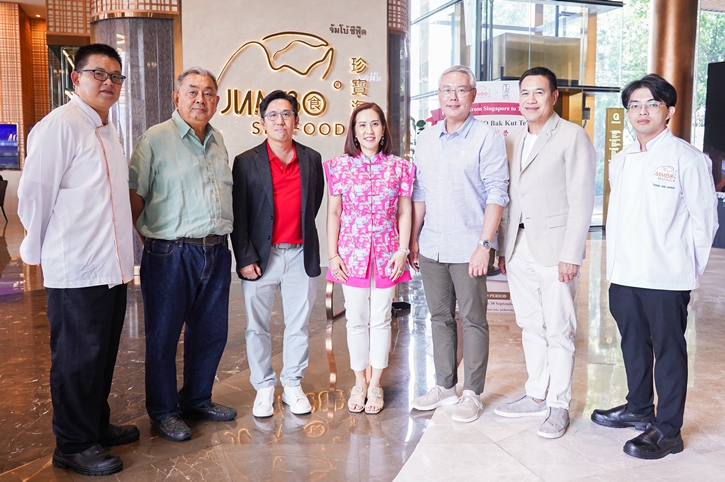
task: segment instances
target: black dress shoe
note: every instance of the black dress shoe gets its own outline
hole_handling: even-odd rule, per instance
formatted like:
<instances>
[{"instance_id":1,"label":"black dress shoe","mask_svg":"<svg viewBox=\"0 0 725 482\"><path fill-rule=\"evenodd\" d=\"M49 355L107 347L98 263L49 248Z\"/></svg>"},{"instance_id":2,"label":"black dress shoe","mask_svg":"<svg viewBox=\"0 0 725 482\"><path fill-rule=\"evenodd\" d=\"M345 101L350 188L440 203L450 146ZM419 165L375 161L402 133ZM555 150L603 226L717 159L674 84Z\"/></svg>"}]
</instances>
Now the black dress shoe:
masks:
<instances>
[{"instance_id":1,"label":"black dress shoe","mask_svg":"<svg viewBox=\"0 0 725 482\"><path fill-rule=\"evenodd\" d=\"M237 415L237 410L233 408L224 406L213 402L210 400L196 407L189 409L181 409L181 416L197 419L216 421L227 421L234 420Z\"/></svg>"},{"instance_id":2,"label":"black dress shoe","mask_svg":"<svg viewBox=\"0 0 725 482\"><path fill-rule=\"evenodd\" d=\"M622 428L633 427L638 430L645 430L647 426L654 418L654 412L646 415L633 413L627 410L626 404L606 410L596 409L592 412L591 419L594 423L604 426L614 428Z\"/></svg>"},{"instance_id":3,"label":"black dress shoe","mask_svg":"<svg viewBox=\"0 0 725 482\"><path fill-rule=\"evenodd\" d=\"M121 445L129 443L138 440L140 436L140 431L135 425L128 425L118 426L113 424L109 424L108 428L104 434L100 436L99 444L105 447Z\"/></svg>"},{"instance_id":4,"label":"black dress shoe","mask_svg":"<svg viewBox=\"0 0 725 482\"><path fill-rule=\"evenodd\" d=\"M673 437L667 437L652 425L648 425L646 431L633 439L626 442L623 448L624 453L633 457L643 459L660 459L671 453L677 453L682 452L684 447L682 438L679 432Z\"/></svg>"},{"instance_id":5,"label":"black dress shoe","mask_svg":"<svg viewBox=\"0 0 725 482\"><path fill-rule=\"evenodd\" d=\"M161 437L171 441L183 441L191 438L191 431L187 425L177 416L173 415L169 415L157 421L152 419L151 424L158 432Z\"/></svg>"},{"instance_id":6,"label":"black dress shoe","mask_svg":"<svg viewBox=\"0 0 725 482\"><path fill-rule=\"evenodd\" d=\"M53 466L63 469L70 469L82 475L91 476L99 476L113 474L122 470L123 466L122 460L116 455L107 451L97 444L81 452L73 454L65 454L60 452L58 448L55 449L52 460Z\"/></svg>"}]
</instances>

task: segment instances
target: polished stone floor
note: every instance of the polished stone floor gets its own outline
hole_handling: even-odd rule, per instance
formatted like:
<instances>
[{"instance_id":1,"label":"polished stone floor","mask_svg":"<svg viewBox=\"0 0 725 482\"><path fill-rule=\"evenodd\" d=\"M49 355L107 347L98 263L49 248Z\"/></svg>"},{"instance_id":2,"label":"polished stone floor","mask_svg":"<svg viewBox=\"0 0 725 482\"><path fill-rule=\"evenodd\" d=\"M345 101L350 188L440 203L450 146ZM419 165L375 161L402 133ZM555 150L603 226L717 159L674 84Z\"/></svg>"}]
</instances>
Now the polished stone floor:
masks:
<instances>
[{"instance_id":1,"label":"polished stone floor","mask_svg":"<svg viewBox=\"0 0 725 482\"><path fill-rule=\"evenodd\" d=\"M141 430L140 441L114 449L124 459L125 470L108 478L125 481L188 480L194 481L299 480L347 481L498 480L722 480L725 467L725 421L718 415L724 412L725 366L721 347L725 345L725 290L721 274L725 269L725 251L715 249L701 288L693 293L689 321L690 383L684 429L685 452L657 461L641 461L622 454L622 443L636 435L635 431L606 429L593 424L587 419L592 409L622 404L626 386L617 330L607 308L602 235L596 231L590 235L588 258L583 266L577 300L579 324L571 428L561 440L545 440L535 435L539 419L502 419L493 414L494 405L519 395L526 377L519 330L512 314L490 313L491 353L481 418L470 424L451 423L449 407L427 414L410 409L409 401L433 384L432 349L422 286L416 278L399 295L412 303L411 314L399 317L394 327L392 354L383 382L387 406L379 415L349 414L345 405L354 378L348 368L343 317L335 322L331 340L337 370L331 372L326 349L328 340L322 283L311 323L310 366L303 385L313 405L312 415L294 416L281 403L281 388L277 389L275 417L260 421L250 415L254 394L249 382L243 334L244 312L239 283L231 285L230 334L214 391L214 400L238 408L238 420L226 423L192 423L193 440L177 444L159 438L151 431L143 406L143 309L138 285L131 285L126 321L111 399L112 422L137 424ZM73 481L87 478L52 467L50 462L54 441L50 426L51 411L48 388L49 354L45 296L38 272L17 259L23 229L12 215L0 238L0 481ZM273 322L276 369L281 365L282 317L278 306Z\"/></svg>"}]
</instances>

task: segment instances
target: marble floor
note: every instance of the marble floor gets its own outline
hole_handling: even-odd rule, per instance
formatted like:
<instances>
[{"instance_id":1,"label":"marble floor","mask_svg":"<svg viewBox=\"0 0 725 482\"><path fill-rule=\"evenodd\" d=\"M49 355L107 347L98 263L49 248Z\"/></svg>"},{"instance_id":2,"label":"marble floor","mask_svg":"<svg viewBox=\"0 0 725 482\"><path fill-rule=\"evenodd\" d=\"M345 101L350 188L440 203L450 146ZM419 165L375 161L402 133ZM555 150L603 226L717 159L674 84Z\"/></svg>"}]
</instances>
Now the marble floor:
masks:
<instances>
[{"instance_id":1,"label":"marble floor","mask_svg":"<svg viewBox=\"0 0 725 482\"><path fill-rule=\"evenodd\" d=\"M142 431L140 441L114 449L124 460L125 470L108 478L124 481L241 481L252 480L307 481L530 480L725 480L725 422L718 415L725 407L721 394L725 388L725 366L721 348L725 343L725 326L719 321L725 313L725 288L720 281L725 267L725 251L715 249L700 289L693 293L688 330L690 378L684 429L685 451L658 461L643 461L625 456L620 447L638 432L602 428L588 421L592 409L623 403L626 387L617 329L608 311L604 270L604 241L600 232L591 232L587 258L582 270L577 301L579 323L571 427L563 439L545 440L536 435L539 419L503 419L492 414L495 406L522 393L525 371L520 332L511 313L490 313L490 359L481 417L472 424L452 423L450 407L429 414L410 409L410 401L434 383L430 330L421 283L416 278L400 290L401 299L409 301L413 310L395 321L389 367L383 379L386 407L379 415L349 414L345 404L354 379L347 364L344 317L337 320L328 340L324 285L320 285L310 331L310 365L303 386L313 404L313 414L295 417L281 403L281 387L277 389L275 416L261 421L250 415L254 394L249 382L243 331L244 313L240 285L234 281L231 290L229 341L218 371L214 400L237 408L240 416L233 422L193 422L193 439L179 444L163 440L151 431L143 406L143 307L138 284L131 284L126 322L110 401L113 423L136 423ZM11 216L0 237L0 481L75 481L87 478L54 468L49 460L54 447L48 384L49 354L45 295L39 273L19 260L18 249L23 233L16 216ZM281 368L282 308L276 307L273 322L275 368ZM331 371L325 344L331 341L336 369ZM342 295L335 292L337 305Z\"/></svg>"}]
</instances>

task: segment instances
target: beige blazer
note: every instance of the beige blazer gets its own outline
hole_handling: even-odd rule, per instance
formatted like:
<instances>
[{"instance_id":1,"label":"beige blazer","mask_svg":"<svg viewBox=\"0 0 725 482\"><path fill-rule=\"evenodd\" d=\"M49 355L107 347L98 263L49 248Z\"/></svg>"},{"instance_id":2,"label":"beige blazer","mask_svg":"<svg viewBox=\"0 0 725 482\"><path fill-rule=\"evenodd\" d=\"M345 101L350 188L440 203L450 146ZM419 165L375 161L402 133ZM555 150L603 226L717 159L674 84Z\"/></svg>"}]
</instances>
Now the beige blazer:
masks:
<instances>
[{"instance_id":1,"label":"beige blazer","mask_svg":"<svg viewBox=\"0 0 725 482\"><path fill-rule=\"evenodd\" d=\"M540 132L528 158L521 165L521 158L527 126L507 135L507 145L510 173L509 189L510 201L502 218L499 234L499 255L508 258L515 255L514 248L520 220L524 223L530 251L536 262L544 266L555 266L562 262L580 265L585 254L585 245L594 203L594 184L596 167L595 150L586 132L579 126L563 119L554 112Z\"/></svg>"}]
</instances>

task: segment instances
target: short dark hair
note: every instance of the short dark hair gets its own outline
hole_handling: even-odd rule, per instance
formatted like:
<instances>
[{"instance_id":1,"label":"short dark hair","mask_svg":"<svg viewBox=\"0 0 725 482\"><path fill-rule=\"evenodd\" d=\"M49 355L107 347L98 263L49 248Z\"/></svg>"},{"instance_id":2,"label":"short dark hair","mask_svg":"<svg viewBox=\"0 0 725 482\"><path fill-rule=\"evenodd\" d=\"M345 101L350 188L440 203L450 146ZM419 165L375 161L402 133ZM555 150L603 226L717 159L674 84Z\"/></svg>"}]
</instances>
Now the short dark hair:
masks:
<instances>
[{"instance_id":1,"label":"short dark hair","mask_svg":"<svg viewBox=\"0 0 725 482\"><path fill-rule=\"evenodd\" d=\"M392 145L390 133L383 110L375 103L368 102L360 105L353 110L350 119L346 138L344 150L347 155L354 157L360 154L359 142L355 140L355 130L356 118L359 113L365 110L371 109L377 113L383 125L383 143L380 147L380 151L385 155L390 155L392 151Z\"/></svg>"},{"instance_id":2,"label":"short dark hair","mask_svg":"<svg viewBox=\"0 0 725 482\"><path fill-rule=\"evenodd\" d=\"M667 107L674 107L677 100L677 93L674 86L657 74L648 74L638 80L635 80L629 83L623 90L621 96L623 105L626 109L629 103L630 98L634 91L642 88L646 88L651 92L653 99L660 102L664 102Z\"/></svg>"},{"instance_id":3,"label":"short dark hair","mask_svg":"<svg viewBox=\"0 0 725 482\"><path fill-rule=\"evenodd\" d=\"M122 69L122 61L120 56L116 50L109 45L97 43L98 44L92 44L80 47L75 54L74 58L75 66L75 71L79 71L85 68L91 55L102 55L117 61Z\"/></svg>"},{"instance_id":4,"label":"short dark hair","mask_svg":"<svg viewBox=\"0 0 725 482\"><path fill-rule=\"evenodd\" d=\"M260 117L264 117L266 113L268 106L272 101L281 99L286 100L290 103L295 114L297 117L299 113L299 104L295 96L293 96L281 90L275 90L268 94L262 101L259 108L260 112Z\"/></svg>"},{"instance_id":5,"label":"short dark hair","mask_svg":"<svg viewBox=\"0 0 725 482\"><path fill-rule=\"evenodd\" d=\"M531 76L543 76L548 80L550 88L552 93L557 90L557 79L555 73L546 67L539 66L529 69L522 74L519 80L519 87L521 86L522 82L526 77Z\"/></svg>"}]
</instances>

